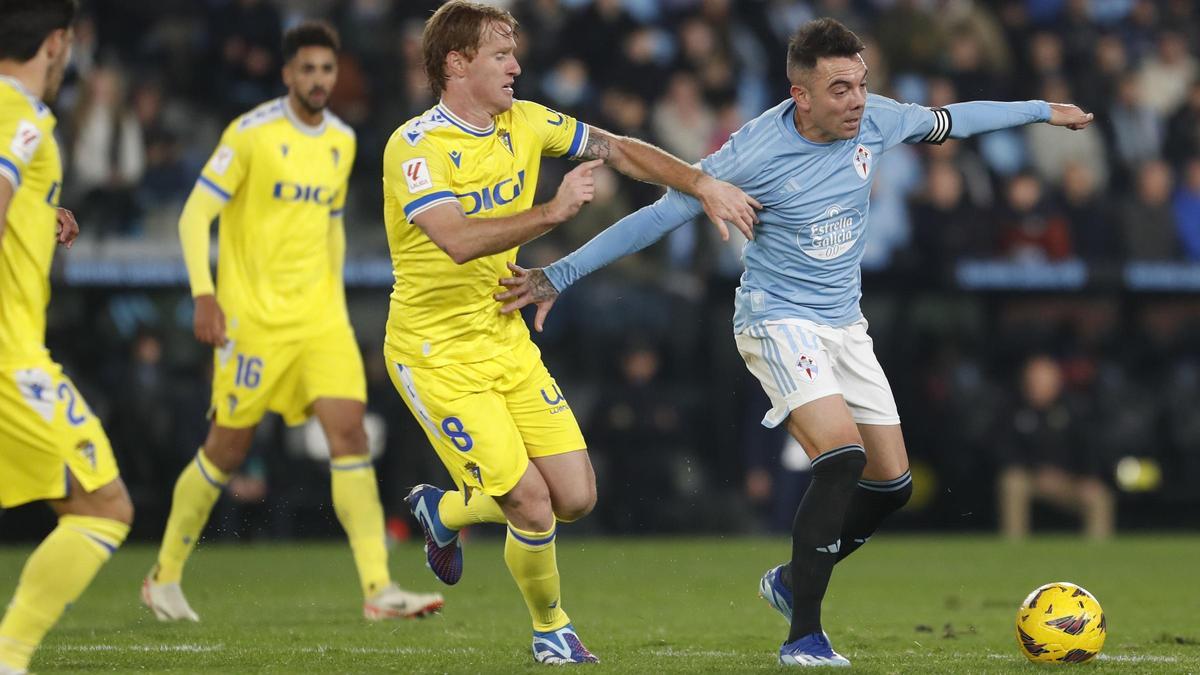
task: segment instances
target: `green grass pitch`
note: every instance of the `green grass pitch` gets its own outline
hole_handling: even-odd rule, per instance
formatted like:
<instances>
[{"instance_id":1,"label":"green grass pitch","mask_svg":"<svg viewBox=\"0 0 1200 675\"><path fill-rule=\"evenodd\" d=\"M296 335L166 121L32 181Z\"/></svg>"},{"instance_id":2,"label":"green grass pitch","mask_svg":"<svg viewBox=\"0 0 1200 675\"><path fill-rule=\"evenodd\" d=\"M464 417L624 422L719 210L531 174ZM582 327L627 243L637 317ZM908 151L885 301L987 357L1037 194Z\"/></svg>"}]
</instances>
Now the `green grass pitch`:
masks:
<instances>
[{"instance_id":1,"label":"green grass pitch","mask_svg":"<svg viewBox=\"0 0 1200 675\"><path fill-rule=\"evenodd\" d=\"M34 672L241 673L504 673L537 671L530 656L528 616L502 561L500 540L477 537L466 544L465 578L457 587L443 588L448 603L442 615L423 620L374 624L363 621L349 549L335 542L258 546L204 545L191 560L184 590L204 621L199 625L158 624L138 602L138 586L155 553L146 545L123 548L51 634L33 663ZM1043 583L1062 580L1077 582L1095 593L1108 615L1109 635L1101 661L1067 668L1126 673L1200 673L1200 537L1127 537L1099 545L1070 538L1043 538L1017 545L981 537L917 537L884 535L837 568L825 608L825 628L859 673L948 673L1039 672L1018 654L1012 632L1016 608L1028 591ZM565 605L584 641L603 661L588 672L621 673L777 671L777 648L787 631L784 622L756 593L759 575L789 553L787 540L758 538L658 539L573 539L566 527L558 547ZM396 580L415 589L438 589L417 544L405 544L392 552ZM28 548L0 548L0 598L9 598Z\"/></svg>"}]
</instances>

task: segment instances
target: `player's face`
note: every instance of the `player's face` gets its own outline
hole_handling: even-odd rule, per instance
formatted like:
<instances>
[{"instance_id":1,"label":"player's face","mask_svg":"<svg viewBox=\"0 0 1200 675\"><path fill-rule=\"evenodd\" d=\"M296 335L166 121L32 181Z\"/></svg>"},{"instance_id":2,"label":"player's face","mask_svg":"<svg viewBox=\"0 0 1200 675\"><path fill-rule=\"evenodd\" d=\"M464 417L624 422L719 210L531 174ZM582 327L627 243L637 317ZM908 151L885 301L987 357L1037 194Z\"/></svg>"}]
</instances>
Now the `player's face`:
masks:
<instances>
[{"instance_id":1,"label":"player's face","mask_svg":"<svg viewBox=\"0 0 1200 675\"><path fill-rule=\"evenodd\" d=\"M867 68L860 55L849 57L827 57L819 59L815 67L805 75L803 86L792 86L792 95L801 109L806 111L812 123L825 141L852 139L857 136L865 109L867 93Z\"/></svg>"},{"instance_id":2,"label":"player's face","mask_svg":"<svg viewBox=\"0 0 1200 675\"><path fill-rule=\"evenodd\" d=\"M299 49L295 55L285 66L283 72L284 81L293 100L301 105L310 113L320 112L327 106L337 79L337 66L336 55L331 48L320 46L306 46Z\"/></svg>"},{"instance_id":3,"label":"player's face","mask_svg":"<svg viewBox=\"0 0 1200 675\"><path fill-rule=\"evenodd\" d=\"M465 75L465 84L472 98L493 115L503 113L513 106L515 79L522 71L515 55L516 41L511 27L500 23L492 23L484 32L482 43L475 56L467 65Z\"/></svg>"},{"instance_id":4,"label":"player's face","mask_svg":"<svg viewBox=\"0 0 1200 675\"><path fill-rule=\"evenodd\" d=\"M49 46L52 52L51 60L47 70L43 100L49 104L55 101L59 92L71 56L73 37L73 29L69 29L57 31L51 34Z\"/></svg>"}]
</instances>

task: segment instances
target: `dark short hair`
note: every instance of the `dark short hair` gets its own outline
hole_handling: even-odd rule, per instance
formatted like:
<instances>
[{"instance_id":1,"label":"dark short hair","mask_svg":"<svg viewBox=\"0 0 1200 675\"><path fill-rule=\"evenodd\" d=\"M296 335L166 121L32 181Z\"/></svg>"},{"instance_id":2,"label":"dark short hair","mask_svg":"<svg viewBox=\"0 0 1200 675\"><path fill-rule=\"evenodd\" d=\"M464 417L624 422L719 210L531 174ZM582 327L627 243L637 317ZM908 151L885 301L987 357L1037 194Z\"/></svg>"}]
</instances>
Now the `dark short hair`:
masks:
<instances>
[{"instance_id":1,"label":"dark short hair","mask_svg":"<svg viewBox=\"0 0 1200 675\"><path fill-rule=\"evenodd\" d=\"M450 52L457 51L472 59L482 45L485 28L494 22L506 25L515 32L518 24L515 18L507 11L499 8L463 0L451 0L439 8L426 22L422 37L423 59L428 82L435 98L439 98L443 92L446 80L445 59Z\"/></svg>"},{"instance_id":2,"label":"dark short hair","mask_svg":"<svg viewBox=\"0 0 1200 675\"><path fill-rule=\"evenodd\" d=\"M336 29L330 23L320 20L307 20L286 31L283 38L283 58L285 63L291 60L301 48L313 46L326 47L336 52L340 51L340 38Z\"/></svg>"},{"instance_id":3,"label":"dark short hair","mask_svg":"<svg viewBox=\"0 0 1200 675\"><path fill-rule=\"evenodd\" d=\"M857 55L865 49L865 45L861 39L837 20L830 18L822 18L807 22L798 29L789 42L787 54L787 68L789 75L796 71L813 69L821 57L848 57Z\"/></svg>"},{"instance_id":4,"label":"dark short hair","mask_svg":"<svg viewBox=\"0 0 1200 675\"><path fill-rule=\"evenodd\" d=\"M0 0L0 59L10 59L22 62L28 61L36 56L42 44L51 33L56 30L69 28L78 10L78 0Z\"/></svg>"}]
</instances>

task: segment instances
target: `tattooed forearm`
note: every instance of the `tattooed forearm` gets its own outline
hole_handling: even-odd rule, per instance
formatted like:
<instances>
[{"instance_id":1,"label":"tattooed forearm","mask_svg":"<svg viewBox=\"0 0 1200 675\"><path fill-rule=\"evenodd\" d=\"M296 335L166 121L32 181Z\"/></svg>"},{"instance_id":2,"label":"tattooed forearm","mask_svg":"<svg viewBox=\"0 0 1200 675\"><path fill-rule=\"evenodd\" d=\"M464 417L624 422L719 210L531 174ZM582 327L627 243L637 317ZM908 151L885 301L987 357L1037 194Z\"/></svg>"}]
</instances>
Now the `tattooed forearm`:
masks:
<instances>
[{"instance_id":1,"label":"tattooed forearm","mask_svg":"<svg viewBox=\"0 0 1200 675\"><path fill-rule=\"evenodd\" d=\"M529 278L527 282L530 297L533 302L540 302L554 299L559 295L558 291L549 280L543 269L539 268L529 269Z\"/></svg>"},{"instance_id":2,"label":"tattooed forearm","mask_svg":"<svg viewBox=\"0 0 1200 675\"><path fill-rule=\"evenodd\" d=\"M586 161L597 159L609 160L612 154L611 145L611 137L606 133L594 127L589 128L588 140L583 151L579 154L579 160Z\"/></svg>"}]
</instances>

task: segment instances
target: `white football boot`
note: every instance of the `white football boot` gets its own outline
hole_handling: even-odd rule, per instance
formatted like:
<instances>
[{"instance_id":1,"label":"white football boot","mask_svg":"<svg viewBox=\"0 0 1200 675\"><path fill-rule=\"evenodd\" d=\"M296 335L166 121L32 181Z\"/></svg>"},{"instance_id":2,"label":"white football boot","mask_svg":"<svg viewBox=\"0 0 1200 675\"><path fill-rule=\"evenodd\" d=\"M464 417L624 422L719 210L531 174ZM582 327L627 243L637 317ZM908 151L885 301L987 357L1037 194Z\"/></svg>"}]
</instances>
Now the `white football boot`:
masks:
<instances>
[{"instance_id":1,"label":"white football boot","mask_svg":"<svg viewBox=\"0 0 1200 675\"><path fill-rule=\"evenodd\" d=\"M378 593L364 601L363 612L365 618L372 621L377 621L396 618L421 618L437 612L444 606L443 595L436 593L417 593L404 590L392 583Z\"/></svg>"},{"instance_id":2,"label":"white football boot","mask_svg":"<svg viewBox=\"0 0 1200 675\"><path fill-rule=\"evenodd\" d=\"M141 600L154 614L159 621L167 622L174 621L185 621L199 622L200 618L189 605L183 593L179 583L159 583L154 580L157 570L156 565L145 578L141 588Z\"/></svg>"}]
</instances>

